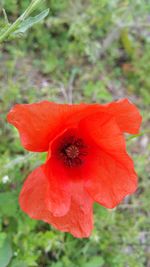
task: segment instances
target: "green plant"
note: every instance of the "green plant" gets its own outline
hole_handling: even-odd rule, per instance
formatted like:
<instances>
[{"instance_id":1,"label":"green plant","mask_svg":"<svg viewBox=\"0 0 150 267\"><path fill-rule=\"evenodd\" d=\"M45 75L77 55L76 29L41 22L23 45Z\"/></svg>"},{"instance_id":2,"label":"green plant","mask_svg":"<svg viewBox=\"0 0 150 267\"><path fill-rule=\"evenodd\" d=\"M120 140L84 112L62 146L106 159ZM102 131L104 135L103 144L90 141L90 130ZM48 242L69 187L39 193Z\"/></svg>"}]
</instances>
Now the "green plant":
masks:
<instances>
[{"instance_id":1,"label":"green plant","mask_svg":"<svg viewBox=\"0 0 150 267\"><path fill-rule=\"evenodd\" d=\"M3 10L5 21L3 27L0 31L0 43L4 42L7 38L12 38L16 36L24 33L31 27L35 24L42 20L48 15L49 11L48 9L44 11L35 17L29 17L32 12L38 7L41 2L41 0L32 0L30 4L24 12L14 23L10 24L8 20L7 15L4 8Z\"/></svg>"}]
</instances>

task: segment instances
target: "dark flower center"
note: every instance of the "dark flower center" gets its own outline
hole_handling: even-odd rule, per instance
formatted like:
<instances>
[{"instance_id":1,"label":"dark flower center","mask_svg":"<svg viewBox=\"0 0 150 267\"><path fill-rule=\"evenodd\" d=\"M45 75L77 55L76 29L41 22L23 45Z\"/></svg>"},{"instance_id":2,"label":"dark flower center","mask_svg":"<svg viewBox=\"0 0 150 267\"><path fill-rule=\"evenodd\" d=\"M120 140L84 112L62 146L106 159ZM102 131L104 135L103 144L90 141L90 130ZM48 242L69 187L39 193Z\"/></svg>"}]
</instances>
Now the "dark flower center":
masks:
<instances>
[{"instance_id":1,"label":"dark flower center","mask_svg":"<svg viewBox=\"0 0 150 267\"><path fill-rule=\"evenodd\" d=\"M66 155L70 158L73 159L79 156L79 150L77 146L72 144L73 145L69 145L65 150Z\"/></svg>"},{"instance_id":2,"label":"dark flower center","mask_svg":"<svg viewBox=\"0 0 150 267\"><path fill-rule=\"evenodd\" d=\"M81 165L84 163L84 158L87 154L87 146L86 146L81 138L77 138L73 136L71 136L66 138L65 138L59 148L59 159L60 157L62 161L63 159L64 164L69 167L73 167Z\"/></svg>"}]
</instances>

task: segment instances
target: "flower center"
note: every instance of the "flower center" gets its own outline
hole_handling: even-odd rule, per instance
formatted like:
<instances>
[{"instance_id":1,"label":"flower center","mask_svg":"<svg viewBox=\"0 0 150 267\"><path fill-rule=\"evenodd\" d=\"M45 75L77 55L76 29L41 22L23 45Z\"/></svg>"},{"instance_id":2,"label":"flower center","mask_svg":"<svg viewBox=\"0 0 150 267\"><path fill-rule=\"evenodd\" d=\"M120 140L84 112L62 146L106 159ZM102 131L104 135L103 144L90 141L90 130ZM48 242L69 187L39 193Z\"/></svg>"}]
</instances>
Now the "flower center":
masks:
<instances>
[{"instance_id":1,"label":"flower center","mask_svg":"<svg viewBox=\"0 0 150 267\"><path fill-rule=\"evenodd\" d=\"M71 167L79 166L83 164L84 162L84 158L87 154L87 147L84 143L82 139L71 135L64 138L59 146L58 150L58 154L59 158L63 161L66 166Z\"/></svg>"},{"instance_id":2,"label":"flower center","mask_svg":"<svg viewBox=\"0 0 150 267\"><path fill-rule=\"evenodd\" d=\"M79 148L75 145L71 144L73 145L69 145L65 150L67 156L71 159L73 159L79 156Z\"/></svg>"}]
</instances>

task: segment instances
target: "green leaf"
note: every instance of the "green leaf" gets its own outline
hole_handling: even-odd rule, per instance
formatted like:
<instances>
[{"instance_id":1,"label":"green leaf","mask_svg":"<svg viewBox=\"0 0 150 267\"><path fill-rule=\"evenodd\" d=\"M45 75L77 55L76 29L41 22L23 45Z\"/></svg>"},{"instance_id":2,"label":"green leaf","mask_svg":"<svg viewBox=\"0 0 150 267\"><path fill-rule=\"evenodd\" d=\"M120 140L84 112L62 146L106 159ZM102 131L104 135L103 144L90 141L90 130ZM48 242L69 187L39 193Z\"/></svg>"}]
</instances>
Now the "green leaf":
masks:
<instances>
[{"instance_id":1,"label":"green leaf","mask_svg":"<svg viewBox=\"0 0 150 267\"><path fill-rule=\"evenodd\" d=\"M5 240L7 235L5 235L7 234L3 232L1 233L0 234L0 251L2 246L3 246L4 240Z\"/></svg>"},{"instance_id":2,"label":"green leaf","mask_svg":"<svg viewBox=\"0 0 150 267\"><path fill-rule=\"evenodd\" d=\"M41 21L48 15L49 11L49 9L47 9L45 10L36 16L34 17L30 17L22 22L20 26L14 33L15 34L19 34L24 33L35 24L39 23Z\"/></svg>"},{"instance_id":3,"label":"green leaf","mask_svg":"<svg viewBox=\"0 0 150 267\"><path fill-rule=\"evenodd\" d=\"M104 261L102 257L100 255L99 257L97 256L93 257L92 258L89 262L88 262L82 265L82 267L100 267L104 265Z\"/></svg>"},{"instance_id":4,"label":"green leaf","mask_svg":"<svg viewBox=\"0 0 150 267\"><path fill-rule=\"evenodd\" d=\"M128 29L127 30L126 28L122 30L121 35L121 41L124 48L128 56L132 56L134 52L134 49L132 39L131 39L129 34Z\"/></svg>"},{"instance_id":5,"label":"green leaf","mask_svg":"<svg viewBox=\"0 0 150 267\"><path fill-rule=\"evenodd\" d=\"M2 35L10 26L10 24L3 23L2 25L0 22L0 35Z\"/></svg>"},{"instance_id":6,"label":"green leaf","mask_svg":"<svg viewBox=\"0 0 150 267\"><path fill-rule=\"evenodd\" d=\"M2 267L6 267L9 263L11 259L13 254L10 242L9 241L7 238L5 238L0 248L0 266Z\"/></svg>"},{"instance_id":7,"label":"green leaf","mask_svg":"<svg viewBox=\"0 0 150 267\"><path fill-rule=\"evenodd\" d=\"M3 217L3 215L10 216L16 216L16 214L18 206L17 196L16 193L12 192L3 192L5 193L0 193L0 213Z\"/></svg>"},{"instance_id":8,"label":"green leaf","mask_svg":"<svg viewBox=\"0 0 150 267\"><path fill-rule=\"evenodd\" d=\"M12 260L11 267L28 267L27 264L22 261L19 261L15 259L13 262Z\"/></svg>"},{"instance_id":9,"label":"green leaf","mask_svg":"<svg viewBox=\"0 0 150 267\"><path fill-rule=\"evenodd\" d=\"M63 267L63 264L60 262L56 263L55 263L51 266L54 267Z\"/></svg>"}]
</instances>

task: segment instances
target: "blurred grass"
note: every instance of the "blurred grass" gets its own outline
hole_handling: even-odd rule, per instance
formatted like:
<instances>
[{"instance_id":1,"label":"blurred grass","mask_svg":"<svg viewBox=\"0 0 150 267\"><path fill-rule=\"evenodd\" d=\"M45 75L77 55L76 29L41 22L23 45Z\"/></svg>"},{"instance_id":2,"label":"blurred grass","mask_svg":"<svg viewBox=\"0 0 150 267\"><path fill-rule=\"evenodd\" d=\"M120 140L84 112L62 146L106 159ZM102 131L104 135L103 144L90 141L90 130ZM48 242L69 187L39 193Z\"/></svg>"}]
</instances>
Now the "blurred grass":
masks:
<instances>
[{"instance_id":1,"label":"blurred grass","mask_svg":"<svg viewBox=\"0 0 150 267\"><path fill-rule=\"evenodd\" d=\"M82 1L53 0L45 2L44 7L50 7L50 16L42 23L37 25L24 36L10 42L5 43L0 49L0 167L1 171L0 176L0 267L8 266L13 267L50 267L137 267L150 266L150 232L149 213L150 193L149 189L150 183L149 179L150 167L150 135L147 133L135 139L131 139L128 143L128 150L135 161L135 166L139 176L139 187L136 194L126 198L116 210L109 211L95 204L95 226L92 236L88 239L77 240L70 235L61 233L53 229L47 224L29 219L19 208L17 198L23 182L29 172L44 161L45 155L35 155L24 151L20 144L17 131L6 123L6 114L14 103L29 103L39 101L43 99L60 102L67 102L73 93L73 102L94 102L103 103L123 97L129 97L141 110L143 117L142 131L148 131L150 119L150 16L150 1L139 0L133 1L94 0ZM30 1L2 0L0 4L0 10L4 6L10 20L14 21L27 6ZM0 15L0 25L4 20Z\"/></svg>"}]
</instances>

